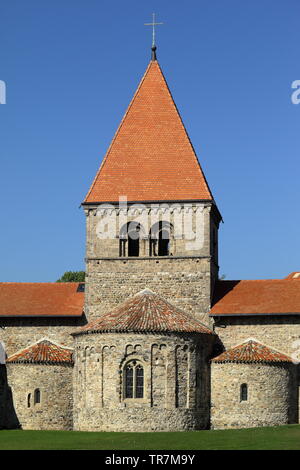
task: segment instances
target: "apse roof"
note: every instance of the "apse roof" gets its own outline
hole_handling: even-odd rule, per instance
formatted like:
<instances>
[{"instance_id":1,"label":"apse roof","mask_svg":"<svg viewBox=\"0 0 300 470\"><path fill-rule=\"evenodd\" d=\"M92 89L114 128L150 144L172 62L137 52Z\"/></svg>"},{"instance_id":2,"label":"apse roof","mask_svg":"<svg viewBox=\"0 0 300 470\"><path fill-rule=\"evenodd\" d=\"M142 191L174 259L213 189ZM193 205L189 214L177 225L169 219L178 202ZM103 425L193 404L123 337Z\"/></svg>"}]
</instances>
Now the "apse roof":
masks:
<instances>
[{"instance_id":1,"label":"apse roof","mask_svg":"<svg viewBox=\"0 0 300 470\"><path fill-rule=\"evenodd\" d=\"M38 342L12 355L7 359L6 363L25 363L48 364L59 364L64 363L73 364L73 358L72 356L73 350L69 348L55 344L47 339L43 339Z\"/></svg>"},{"instance_id":2,"label":"apse roof","mask_svg":"<svg viewBox=\"0 0 300 470\"><path fill-rule=\"evenodd\" d=\"M92 320L86 325L77 329L72 335L95 333L114 332L167 332L191 332L209 334L214 334L213 331L198 321L190 314L173 305L149 289L145 289L127 300L119 306L109 313L103 315Z\"/></svg>"},{"instance_id":3,"label":"apse roof","mask_svg":"<svg viewBox=\"0 0 300 470\"><path fill-rule=\"evenodd\" d=\"M269 362L273 363L282 362L292 362L292 359L288 356L269 347L253 339L249 339L243 343L229 349L218 356L212 359L212 362L219 363L233 362L240 363L262 363Z\"/></svg>"}]
</instances>

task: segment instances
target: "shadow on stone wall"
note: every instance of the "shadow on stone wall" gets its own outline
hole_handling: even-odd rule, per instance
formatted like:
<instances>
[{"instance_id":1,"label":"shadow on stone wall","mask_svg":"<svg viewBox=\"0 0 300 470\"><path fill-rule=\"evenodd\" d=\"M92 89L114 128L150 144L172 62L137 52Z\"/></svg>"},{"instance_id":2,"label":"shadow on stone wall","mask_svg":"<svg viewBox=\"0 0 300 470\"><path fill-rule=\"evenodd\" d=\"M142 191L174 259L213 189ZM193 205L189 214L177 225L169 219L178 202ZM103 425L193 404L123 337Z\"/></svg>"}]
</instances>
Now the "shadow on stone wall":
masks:
<instances>
[{"instance_id":1,"label":"shadow on stone wall","mask_svg":"<svg viewBox=\"0 0 300 470\"><path fill-rule=\"evenodd\" d=\"M216 336L211 355L209 359L211 360L212 359L216 357L225 351L225 347L222 341L219 336Z\"/></svg>"},{"instance_id":2,"label":"shadow on stone wall","mask_svg":"<svg viewBox=\"0 0 300 470\"><path fill-rule=\"evenodd\" d=\"M7 373L5 365L1 364L0 367L0 429L16 429L21 427L16 413L14 408L12 392L8 384L7 379Z\"/></svg>"}]
</instances>

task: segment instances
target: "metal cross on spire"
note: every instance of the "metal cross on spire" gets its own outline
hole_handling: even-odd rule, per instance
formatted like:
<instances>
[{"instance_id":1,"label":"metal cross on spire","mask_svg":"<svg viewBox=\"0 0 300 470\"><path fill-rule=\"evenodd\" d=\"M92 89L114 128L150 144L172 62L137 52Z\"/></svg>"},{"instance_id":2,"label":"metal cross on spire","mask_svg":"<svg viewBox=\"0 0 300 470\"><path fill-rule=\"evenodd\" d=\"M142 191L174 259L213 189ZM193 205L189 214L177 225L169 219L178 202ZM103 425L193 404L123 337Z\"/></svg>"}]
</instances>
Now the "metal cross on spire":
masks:
<instances>
[{"instance_id":1,"label":"metal cross on spire","mask_svg":"<svg viewBox=\"0 0 300 470\"><path fill-rule=\"evenodd\" d=\"M143 25L148 25L152 26L152 50L154 53L154 58L156 58L155 55L156 46L155 43L155 26L164 24L160 22L155 22L155 13L153 13L152 16L152 23L146 23Z\"/></svg>"}]
</instances>

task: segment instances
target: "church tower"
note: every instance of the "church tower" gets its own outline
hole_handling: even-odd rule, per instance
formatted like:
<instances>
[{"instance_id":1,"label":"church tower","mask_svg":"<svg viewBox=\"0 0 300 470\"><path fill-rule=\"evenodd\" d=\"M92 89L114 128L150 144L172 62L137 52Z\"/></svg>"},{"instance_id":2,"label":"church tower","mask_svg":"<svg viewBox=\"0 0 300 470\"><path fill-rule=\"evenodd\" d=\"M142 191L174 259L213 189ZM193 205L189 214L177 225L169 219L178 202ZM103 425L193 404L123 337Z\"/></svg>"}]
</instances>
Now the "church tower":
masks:
<instances>
[{"instance_id":1,"label":"church tower","mask_svg":"<svg viewBox=\"0 0 300 470\"><path fill-rule=\"evenodd\" d=\"M156 47L152 46L151 60L129 105L82 205L86 215L86 280L85 311L88 319L102 316L141 290L150 289L184 310L191 313L200 321L207 323L214 283L218 275L218 229L221 217L203 172L156 57Z\"/></svg>"}]
</instances>

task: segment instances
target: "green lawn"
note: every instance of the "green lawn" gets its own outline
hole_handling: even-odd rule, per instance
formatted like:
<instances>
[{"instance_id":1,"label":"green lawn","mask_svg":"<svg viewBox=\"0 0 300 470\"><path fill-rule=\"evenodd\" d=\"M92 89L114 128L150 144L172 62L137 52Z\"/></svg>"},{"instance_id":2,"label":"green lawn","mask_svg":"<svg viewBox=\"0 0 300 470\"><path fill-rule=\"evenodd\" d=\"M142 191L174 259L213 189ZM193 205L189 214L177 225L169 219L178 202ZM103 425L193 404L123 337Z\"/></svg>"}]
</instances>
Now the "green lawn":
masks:
<instances>
[{"instance_id":1,"label":"green lawn","mask_svg":"<svg viewBox=\"0 0 300 470\"><path fill-rule=\"evenodd\" d=\"M0 430L0 450L225 450L285 450L300 449L300 424L287 426L233 430L221 430L209 431L162 433L122 433L55 431Z\"/></svg>"}]
</instances>

